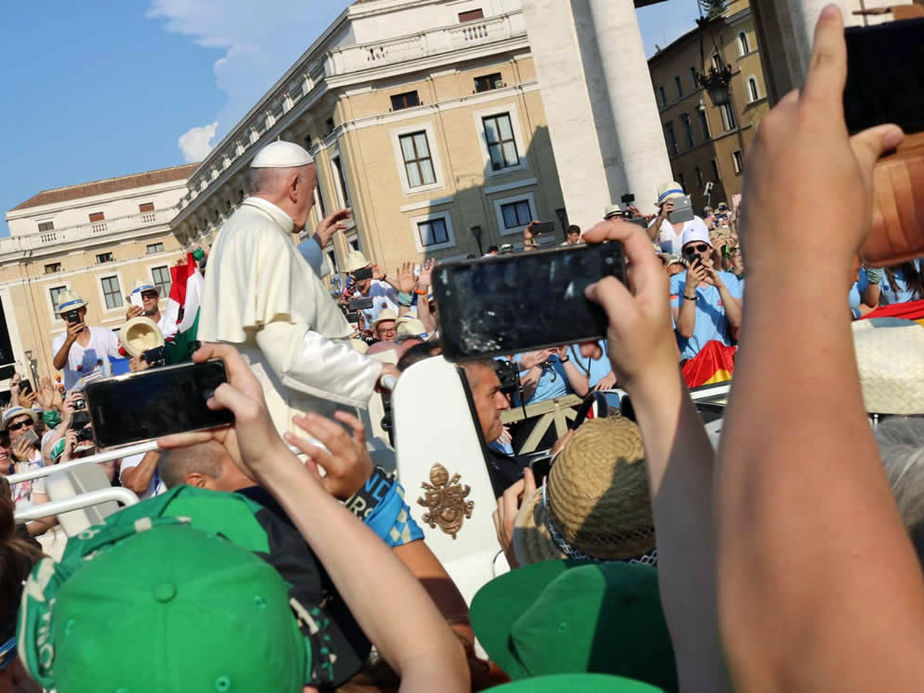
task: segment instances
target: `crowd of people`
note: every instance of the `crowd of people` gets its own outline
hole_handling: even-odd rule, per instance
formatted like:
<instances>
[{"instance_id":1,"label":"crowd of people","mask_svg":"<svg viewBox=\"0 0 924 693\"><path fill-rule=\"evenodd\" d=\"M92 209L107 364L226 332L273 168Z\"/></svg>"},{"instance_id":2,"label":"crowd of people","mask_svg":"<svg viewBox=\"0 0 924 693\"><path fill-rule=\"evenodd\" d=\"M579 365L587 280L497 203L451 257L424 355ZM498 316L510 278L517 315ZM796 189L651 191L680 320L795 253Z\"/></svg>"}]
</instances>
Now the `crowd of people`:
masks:
<instances>
[{"instance_id":1,"label":"crowd of people","mask_svg":"<svg viewBox=\"0 0 924 693\"><path fill-rule=\"evenodd\" d=\"M460 363L496 503L494 540L512 570L484 585L469 605L425 539L394 470L375 465L358 411L422 360L439 357L440 313L432 292L435 263L404 262L388 272L354 249L342 264L346 279L331 294L325 248L350 214L338 209L298 244L313 204L317 172L309 153L282 140L262 148L251 164L250 193L198 261L206 267L194 362L222 359L228 376L207 404L233 412L234 426L160 437L157 450L99 464L109 483L131 489L141 500L52 550L61 533L55 515L17 524L15 513L49 502L45 479L7 482L6 478L97 453L83 388L108 374L127 346L108 329L87 325L85 299L64 292L56 309L68 327L51 345L62 379L27 383L16 375L0 424L0 691L377 690L462 691L521 685L527 690L665 690L918 688L924 676L916 664L917 638L923 637L924 480L924 327L909 321L858 321L878 307L924 299L920 260L882 269L852 266L871 224L871 170L878 157L902 141L896 126L880 126L848 138L841 101L846 65L841 15L829 7L820 17L807 84L768 113L749 151L742 203L671 221L687 195L675 181L660 187L653 214L613 205L590 230L567 226L563 245L623 243L629 267L627 284L607 276L585 292L608 316L607 339ZM632 411L604 410L552 443L547 475L517 453L519 431L504 424L506 410L616 387L629 394ZM719 450L711 444L681 371L713 342L738 350ZM140 282L126 321L148 319L170 344L179 318L161 311L157 288ZM161 366L143 352L128 359L133 372ZM523 253L539 247L535 223L523 233Z\"/></svg>"}]
</instances>

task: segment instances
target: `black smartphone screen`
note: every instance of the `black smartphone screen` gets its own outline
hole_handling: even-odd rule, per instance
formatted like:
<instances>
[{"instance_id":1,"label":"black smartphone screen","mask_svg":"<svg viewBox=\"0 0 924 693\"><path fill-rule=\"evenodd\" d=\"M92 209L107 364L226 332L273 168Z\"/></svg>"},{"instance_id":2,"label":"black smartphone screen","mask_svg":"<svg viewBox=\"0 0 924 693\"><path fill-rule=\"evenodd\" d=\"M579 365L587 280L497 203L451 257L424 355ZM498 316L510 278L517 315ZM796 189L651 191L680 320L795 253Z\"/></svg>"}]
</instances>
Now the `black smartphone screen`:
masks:
<instances>
[{"instance_id":1,"label":"black smartphone screen","mask_svg":"<svg viewBox=\"0 0 924 693\"><path fill-rule=\"evenodd\" d=\"M547 477L550 471L552 463L552 456L548 455L531 461L529 465L534 476L535 482L538 487L542 485Z\"/></svg>"},{"instance_id":2,"label":"black smartphone screen","mask_svg":"<svg viewBox=\"0 0 924 693\"><path fill-rule=\"evenodd\" d=\"M602 309L585 298L583 289L605 276L612 275L623 281L625 276L624 252L620 243L606 243L598 245L585 245L447 264L438 266L434 289L440 316L443 355L452 362L527 351L540 348L602 338L606 333L607 319Z\"/></svg>"},{"instance_id":3,"label":"black smartphone screen","mask_svg":"<svg viewBox=\"0 0 924 693\"><path fill-rule=\"evenodd\" d=\"M548 235L554 232L554 222L541 222L533 227L532 232L535 235L539 235L544 234Z\"/></svg>"},{"instance_id":4,"label":"black smartphone screen","mask_svg":"<svg viewBox=\"0 0 924 693\"><path fill-rule=\"evenodd\" d=\"M214 360L201 363L158 368L94 382L87 385L85 394L97 445L103 448L124 445L175 433L211 428L233 423L233 414L227 410L210 410L205 404L218 386L227 380L223 361Z\"/></svg>"},{"instance_id":5,"label":"black smartphone screen","mask_svg":"<svg viewBox=\"0 0 924 693\"><path fill-rule=\"evenodd\" d=\"M358 298L349 299L348 304L350 311L359 311L373 308L374 300L372 297L362 297Z\"/></svg>"},{"instance_id":6,"label":"black smartphone screen","mask_svg":"<svg viewBox=\"0 0 924 693\"><path fill-rule=\"evenodd\" d=\"M372 268L366 268L355 270L352 274L354 279L358 281L372 278Z\"/></svg>"},{"instance_id":7,"label":"black smartphone screen","mask_svg":"<svg viewBox=\"0 0 924 693\"><path fill-rule=\"evenodd\" d=\"M22 394L26 394L32 392L32 387L31 382L27 379L22 379L19 383L19 389Z\"/></svg>"},{"instance_id":8,"label":"black smartphone screen","mask_svg":"<svg viewBox=\"0 0 924 693\"><path fill-rule=\"evenodd\" d=\"M845 30L848 56L848 75L844 95L845 117L849 132L853 133L882 123L897 123L907 133L924 131L924 18L890 22L868 27L852 27Z\"/></svg>"}]
</instances>

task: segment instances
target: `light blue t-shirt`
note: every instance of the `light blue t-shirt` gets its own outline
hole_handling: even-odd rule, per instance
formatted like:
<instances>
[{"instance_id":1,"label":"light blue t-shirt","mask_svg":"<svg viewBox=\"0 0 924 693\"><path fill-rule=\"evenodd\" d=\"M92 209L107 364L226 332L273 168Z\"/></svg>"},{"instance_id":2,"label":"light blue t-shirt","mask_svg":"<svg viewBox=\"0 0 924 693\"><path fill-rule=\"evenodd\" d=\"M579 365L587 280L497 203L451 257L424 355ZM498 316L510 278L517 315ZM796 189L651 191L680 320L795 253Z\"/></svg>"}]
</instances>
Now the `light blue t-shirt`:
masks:
<instances>
[{"instance_id":1,"label":"light blue t-shirt","mask_svg":"<svg viewBox=\"0 0 924 693\"><path fill-rule=\"evenodd\" d=\"M860 312L859 307L861 303L862 293L868 288L868 280L865 268L859 270L858 280L852 285L848 296L851 313L854 319L860 318Z\"/></svg>"},{"instance_id":2,"label":"light blue t-shirt","mask_svg":"<svg viewBox=\"0 0 924 693\"><path fill-rule=\"evenodd\" d=\"M677 338L682 360L689 359L697 355L707 342L715 340L725 345L731 345L728 322L718 289L713 285L701 284L696 291L696 314L693 334L688 338L683 338L678 333ZM686 280L686 270L671 277L670 284L671 306L679 309ZM735 275L729 272L720 271L718 273L731 295L740 300L743 294L743 284Z\"/></svg>"},{"instance_id":3,"label":"light blue t-shirt","mask_svg":"<svg viewBox=\"0 0 924 693\"><path fill-rule=\"evenodd\" d=\"M602 347L602 356L597 359L588 358L581 355L580 345L572 345L569 347L568 354L572 362L579 371L588 377L590 390L604 377L609 374L612 369L608 355L606 340L601 340L597 343Z\"/></svg>"},{"instance_id":4,"label":"light blue t-shirt","mask_svg":"<svg viewBox=\"0 0 924 693\"><path fill-rule=\"evenodd\" d=\"M884 273L880 286L880 305L888 305L917 300L922 297L916 296L913 290L909 289L904 272L901 268L893 268L892 273L895 280L894 284L890 282L888 272ZM920 274L921 271L921 260L919 259L912 261Z\"/></svg>"},{"instance_id":5,"label":"light blue t-shirt","mask_svg":"<svg viewBox=\"0 0 924 693\"><path fill-rule=\"evenodd\" d=\"M552 356L549 360L551 368L544 368L535 392L524 404L532 404L553 399L567 395L571 390L563 365L557 356ZM516 354L513 359L516 363L520 362L523 354ZM514 405L520 406L519 394L514 396ZM524 376L527 371L520 371L520 377Z\"/></svg>"}]
</instances>

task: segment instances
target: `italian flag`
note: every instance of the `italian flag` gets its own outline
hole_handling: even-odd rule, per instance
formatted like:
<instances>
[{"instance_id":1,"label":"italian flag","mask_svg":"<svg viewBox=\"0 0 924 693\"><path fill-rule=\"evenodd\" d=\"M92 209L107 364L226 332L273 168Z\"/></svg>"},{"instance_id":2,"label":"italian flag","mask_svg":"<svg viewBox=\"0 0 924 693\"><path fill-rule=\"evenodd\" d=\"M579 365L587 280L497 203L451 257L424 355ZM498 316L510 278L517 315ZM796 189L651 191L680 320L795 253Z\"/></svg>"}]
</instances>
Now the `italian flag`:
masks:
<instances>
[{"instance_id":1,"label":"italian flag","mask_svg":"<svg viewBox=\"0 0 924 693\"><path fill-rule=\"evenodd\" d=\"M178 363L189 360L196 340L200 303L204 287L204 278L192 254L188 253L185 263L178 264L170 269L172 283L165 314L178 323L177 333L168 342L168 363Z\"/></svg>"}]
</instances>

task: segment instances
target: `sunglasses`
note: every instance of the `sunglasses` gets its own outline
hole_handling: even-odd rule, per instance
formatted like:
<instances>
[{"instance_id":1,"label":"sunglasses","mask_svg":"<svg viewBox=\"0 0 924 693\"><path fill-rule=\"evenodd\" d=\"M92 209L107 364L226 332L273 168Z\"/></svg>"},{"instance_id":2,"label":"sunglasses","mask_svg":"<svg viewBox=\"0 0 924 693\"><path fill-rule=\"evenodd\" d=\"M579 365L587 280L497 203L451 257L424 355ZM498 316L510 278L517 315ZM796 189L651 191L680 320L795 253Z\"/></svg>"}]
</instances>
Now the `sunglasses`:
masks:
<instances>
[{"instance_id":1,"label":"sunglasses","mask_svg":"<svg viewBox=\"0 0 924 693\"><path fill-rule=\"evenodd\" d=\"M691 256L695 254L699 254L707 252L709 250L709 246L704 243L700 243L696 245L684 247L682 250L683 254L687 256Z\"/></svg>"},{"instance_id":2,"label":"sunglasses","mask_svg":"<svg viewBox=\"0 0 924 693\"><path fill-rule=\"evenodd\" d=\"M30 426L34 426L34 422L30 419L26 420L17 422L9 424L7 428L9 432L10 431L17 431L24 427Z\"/></svg>"}]
</instances>

